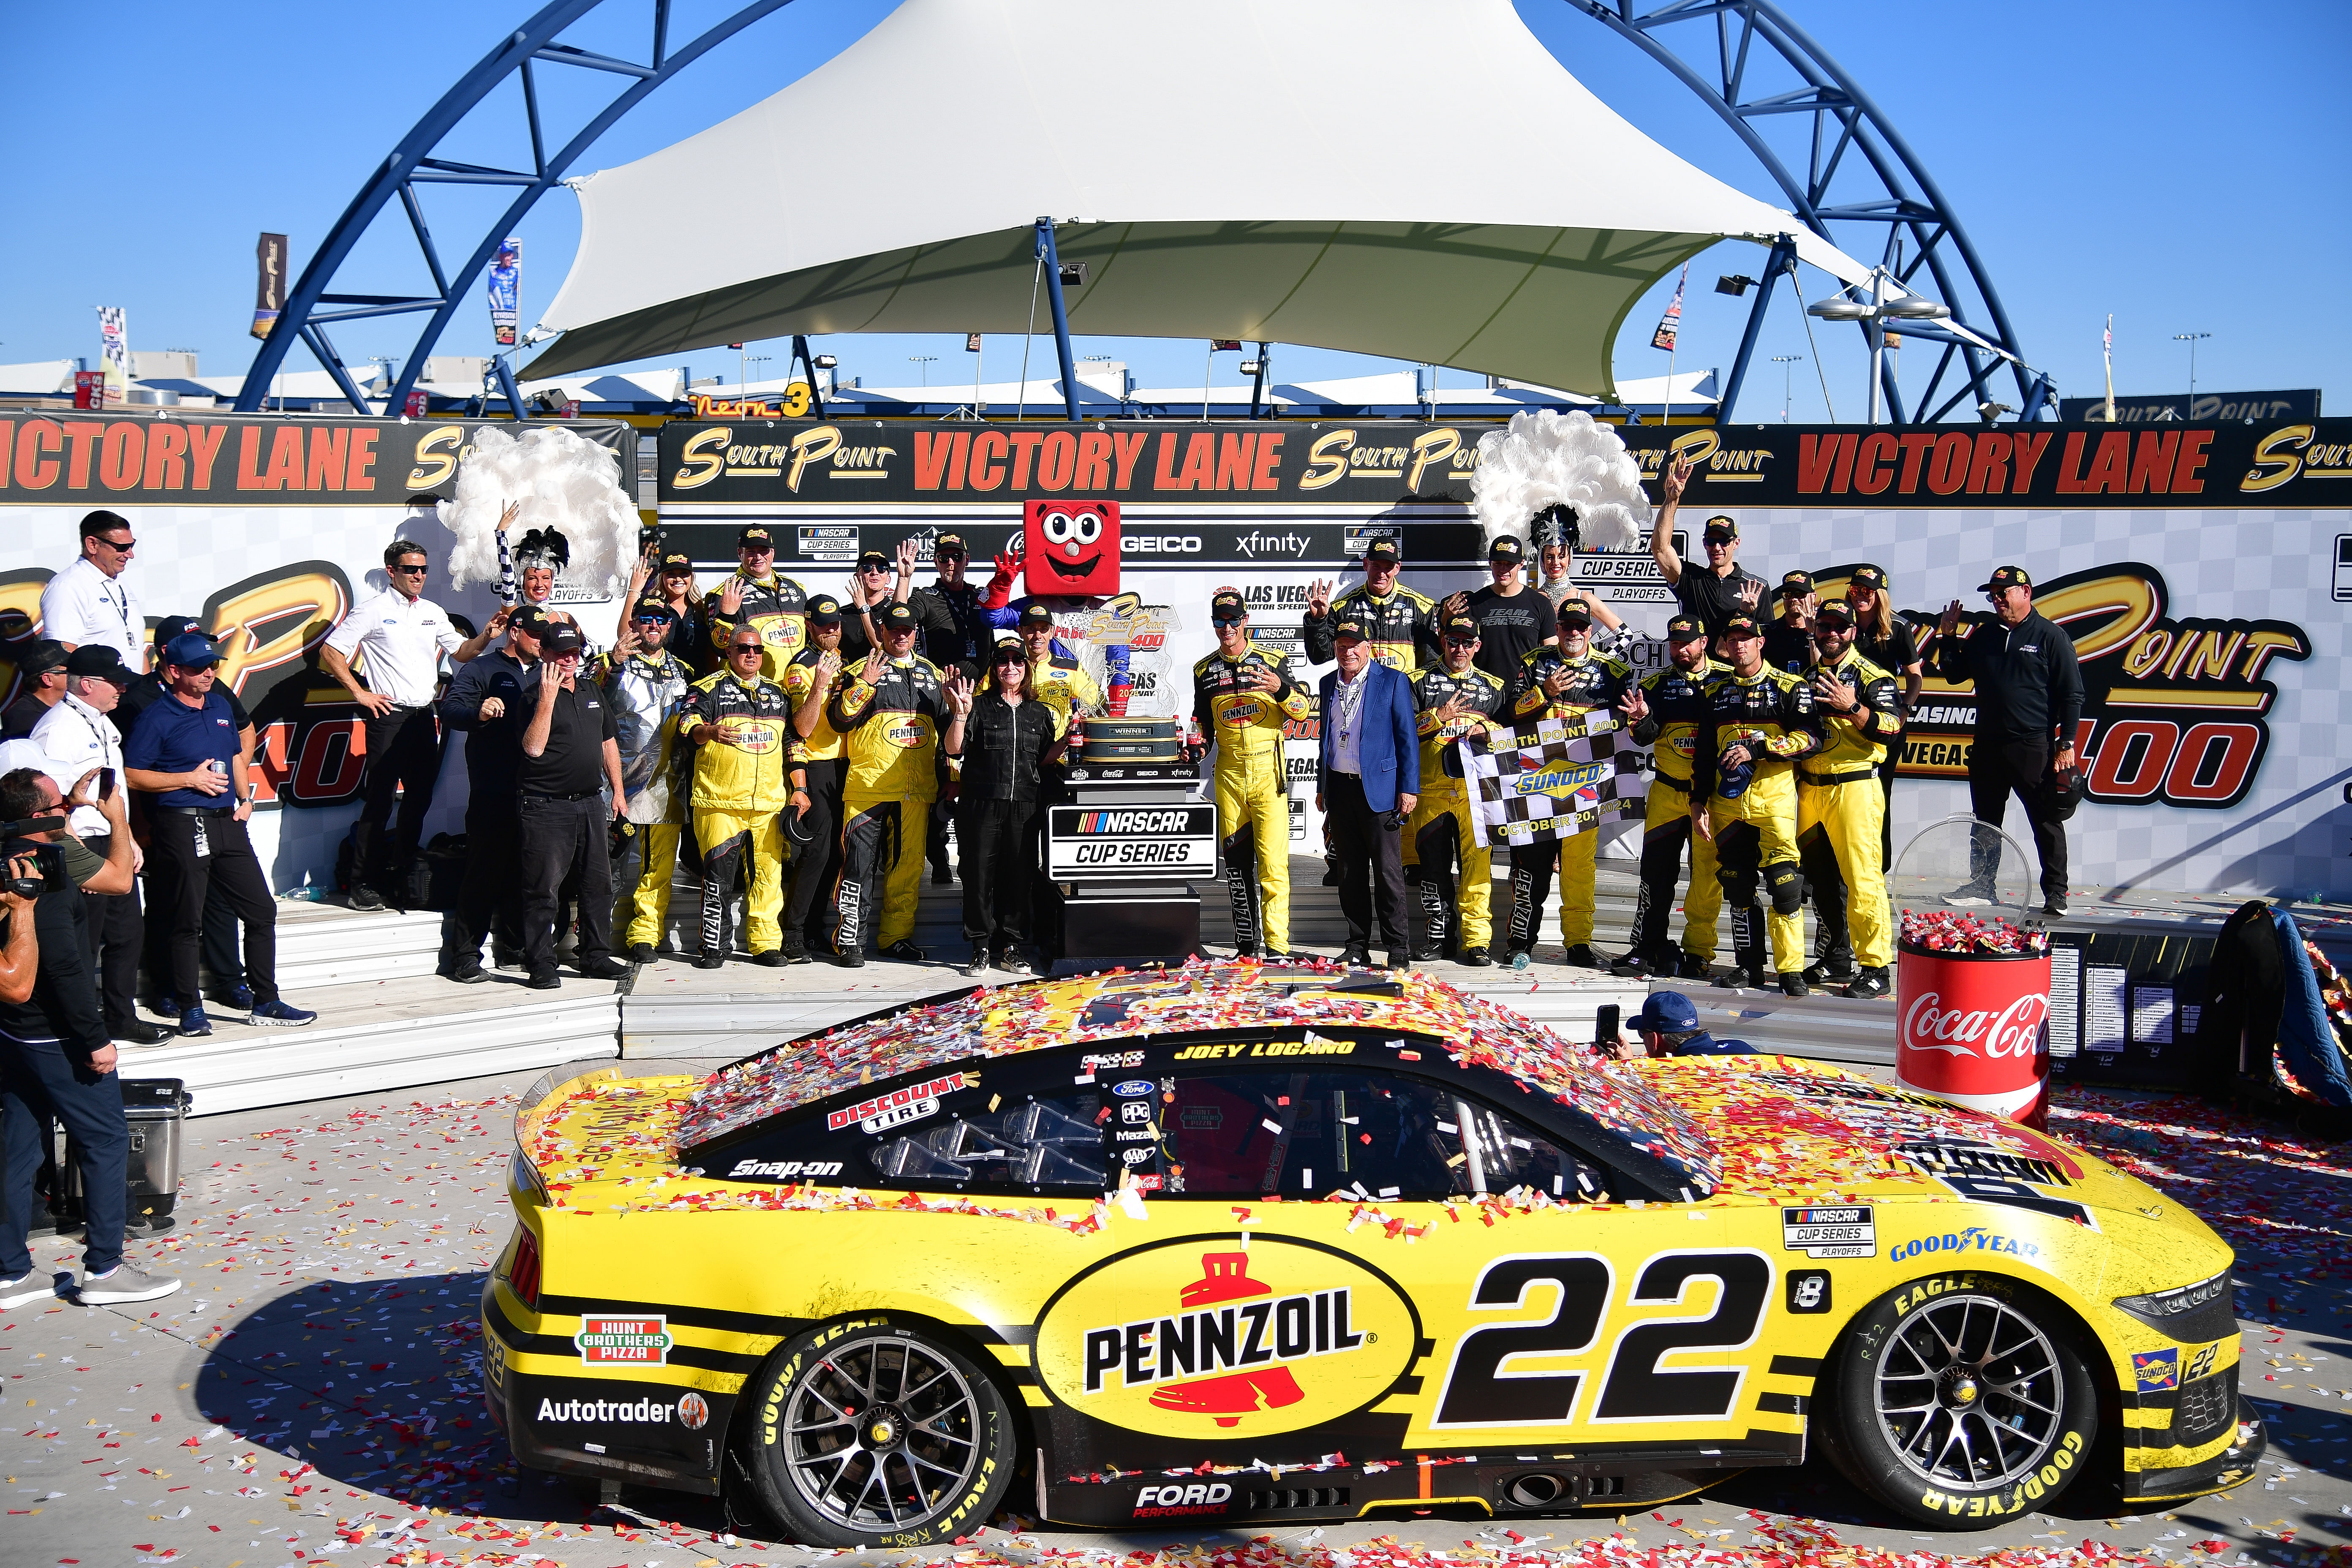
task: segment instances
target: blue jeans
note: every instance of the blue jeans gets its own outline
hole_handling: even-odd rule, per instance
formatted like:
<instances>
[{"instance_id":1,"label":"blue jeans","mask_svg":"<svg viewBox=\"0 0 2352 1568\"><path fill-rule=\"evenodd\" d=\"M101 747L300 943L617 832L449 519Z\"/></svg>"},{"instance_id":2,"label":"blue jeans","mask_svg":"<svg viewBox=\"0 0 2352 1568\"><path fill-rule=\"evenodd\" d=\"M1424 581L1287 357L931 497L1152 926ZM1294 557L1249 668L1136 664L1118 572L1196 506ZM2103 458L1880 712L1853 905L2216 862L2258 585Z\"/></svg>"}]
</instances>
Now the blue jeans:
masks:
<instances>
[{"instance_id":1,"label":"blue jeans","mask_svg":"<svg viewBox=\"0 0 2352 1568\"><path fill-rule=\"evenodd\" d=\"M26 1043L0 1036L0 1147L5 1150L5 1184L0 1184L0 1278L19 1278L33 1268L27 1236L47 1117L63 1123L80 1151L85 1229L84 1270L101 1275L121 1264L127 1201L126 1171L129 1140L119 1077L111 1071L101 1075L73 1058L59 1042Z\"/></svg>"}]
</instances>

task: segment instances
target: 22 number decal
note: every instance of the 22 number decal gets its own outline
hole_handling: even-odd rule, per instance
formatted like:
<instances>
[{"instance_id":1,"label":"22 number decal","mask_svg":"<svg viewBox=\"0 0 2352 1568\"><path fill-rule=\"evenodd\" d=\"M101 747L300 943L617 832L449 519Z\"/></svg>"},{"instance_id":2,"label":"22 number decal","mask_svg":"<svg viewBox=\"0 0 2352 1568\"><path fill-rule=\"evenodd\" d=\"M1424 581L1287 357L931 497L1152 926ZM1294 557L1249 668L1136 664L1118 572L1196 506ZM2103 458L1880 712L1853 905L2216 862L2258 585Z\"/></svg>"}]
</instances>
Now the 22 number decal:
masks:
<instances>
[{"instance_id":1,"label":"22 number decal","mask_svg":"<svg viewBox=\"0 0 2352 1568\"><path fill-rule=\"evenodd\" d=\"M1580 1371L1511 1372L1507 1363L1516 1356L1582 1354L1595 1344L1612 1294L1613 1274L1606 1258L1591 1254L1508 1257L1488 1264L1473 1288L1471 1308L1526 1307L1531 1291L1550 1285L1556 1293L1549 1317L1539 1322L1481 1325L1458 1339L1437 1404L1433 1427L1570 1425L1585 1376ZM1628 1300L1634 1304L1684 1301L1695 1281L1712 1279L1718 1286L1714 1310L1703 1318L1645 1319L1618 1334L1591 1419L1597 1421L1719 1420L1734 1414L1746 1366L1660 1368L1659 1362L1672 1352L1708 1349L1738 1350L1754 1342L1773 1281L1771 1262L1756 1251L1659 1253L1642 1266Z\"/></svg>"}]
</instances>

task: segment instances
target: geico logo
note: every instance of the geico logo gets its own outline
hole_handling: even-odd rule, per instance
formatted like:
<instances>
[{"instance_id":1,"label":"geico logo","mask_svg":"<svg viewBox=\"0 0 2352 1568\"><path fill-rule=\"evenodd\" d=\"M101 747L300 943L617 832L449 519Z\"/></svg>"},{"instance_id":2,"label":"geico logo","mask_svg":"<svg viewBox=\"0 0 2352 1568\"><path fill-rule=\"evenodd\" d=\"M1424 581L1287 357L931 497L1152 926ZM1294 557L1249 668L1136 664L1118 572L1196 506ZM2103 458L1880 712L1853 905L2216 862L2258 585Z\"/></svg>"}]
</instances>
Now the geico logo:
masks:
<instances>
[{"instance_id":1,"label":"geico logo","mask_svg":"<svg viewBox=\"0 0 2352 1568\"><path fill-rule=\"evenodd\" d=\"M918 1084L907 1086L885 1095L864 1100L829 1113L828 1129L836 1131L855 1121L876 1116L885 1111L938 1097L967 1087L967 1078L961 1073L951 1073Z\"/></svg>"},{"instance_id":2,"label":"geico logo","mask_svg":"<svg viewBox=\"0 0 2352 1568\"><path fill-rule=\"evenodd\" d=\"M1203 547L1200 536L1171 535L1138 535L1130 532L1122 535L1121 547L1123 553L1200 553Z\"/></svg>"},{"instance_id":3,"label":"geico logo","mask_svg":"<svg viewBox=\"0 0 2352 1568\"><path fill-rule=\"evenodd\" d=\"M1341 1289L1267 1299L1089 1330L1084 1336L1085 1391L1100 1392L1108 1374L1118 1374L1124 1387L1144 1386L1219 1370L1263 1366L1356 1350L1365 1340L1349 1327L1350 1289Z\"/></svg>"},{"instance_id":4,"label":"geico logo","mask_svg":"<svg viewBox=\"0 0 2352 1568\"><path fill-rule=\"evenodd\" d=\"M556 1401L542 1397L537 1419L555 1424L593 1422L664 1424L673 1418L674 1407L667 1400L644 1399L633 1401L578 1400Z\"/></svg>"}]
</instances>

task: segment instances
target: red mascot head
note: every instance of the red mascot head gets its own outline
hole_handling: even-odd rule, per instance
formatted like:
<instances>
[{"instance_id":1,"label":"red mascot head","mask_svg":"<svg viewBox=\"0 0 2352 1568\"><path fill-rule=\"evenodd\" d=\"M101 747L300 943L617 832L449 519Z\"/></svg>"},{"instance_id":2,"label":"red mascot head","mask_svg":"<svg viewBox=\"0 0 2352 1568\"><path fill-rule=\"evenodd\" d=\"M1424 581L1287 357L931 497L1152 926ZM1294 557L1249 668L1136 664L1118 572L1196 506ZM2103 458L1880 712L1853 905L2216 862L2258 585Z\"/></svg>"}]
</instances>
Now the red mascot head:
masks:
<instances>
[{"instance_id":1,"label":"red mascot head","mask_svg":"<svg viewBox=\"0 0 2352 1568\"><path fill-rule=\"evenodd\" d=\"M1028 592L1039 595L1115 595L1120 592L1121 548L1118 503L1112 501L1029 500L1024 505L1024 563Z\"/></svg>"}]
</instances>

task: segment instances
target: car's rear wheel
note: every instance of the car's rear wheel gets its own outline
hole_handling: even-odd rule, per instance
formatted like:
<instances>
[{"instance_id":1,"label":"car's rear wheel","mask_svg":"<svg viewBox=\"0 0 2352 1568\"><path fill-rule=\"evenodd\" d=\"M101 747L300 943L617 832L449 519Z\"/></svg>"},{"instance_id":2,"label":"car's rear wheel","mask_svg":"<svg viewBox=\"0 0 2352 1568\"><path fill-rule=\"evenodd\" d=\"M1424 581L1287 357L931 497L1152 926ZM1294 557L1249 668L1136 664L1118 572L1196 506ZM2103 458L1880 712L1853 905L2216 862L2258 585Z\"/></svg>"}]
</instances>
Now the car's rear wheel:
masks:
<instances>
[{"instance_id":1,"label":"car's rear wheel","mask_svg":"<svg viewBox=\"0 0 2352 1568\"><path fill-rule=\"evenodd\" d=\"M1979 1529L2050 1504L2080 1477L2091 1457L2097 1422L2096 1387L2074 1341L2071 1320L2053 1300L2015 1280L1955 1273L1915 1281L1872 1302L1849 1326L1832 1358L1822 1445L1839 1469L1870 1496L1906 1518L1945 1529Z\"/></svg>"},{"instance_id":2,"label":"car's rear wheel","mask_svg":"<svg viewBox=\"0 0 2352 1568\"><path fill-rule=\"evenodd\" d=\"M931 1331L878 1313L835 1321L803 1332L779 1347L751 1382L746 1468L762 1506L793 1538L805 1544L836 1547L929 1545L951 1541L987 1521L1015 1471L1016 1445L1012 1415L1002 1391L982 1368Z\"/></svg>"}]
</instances>

